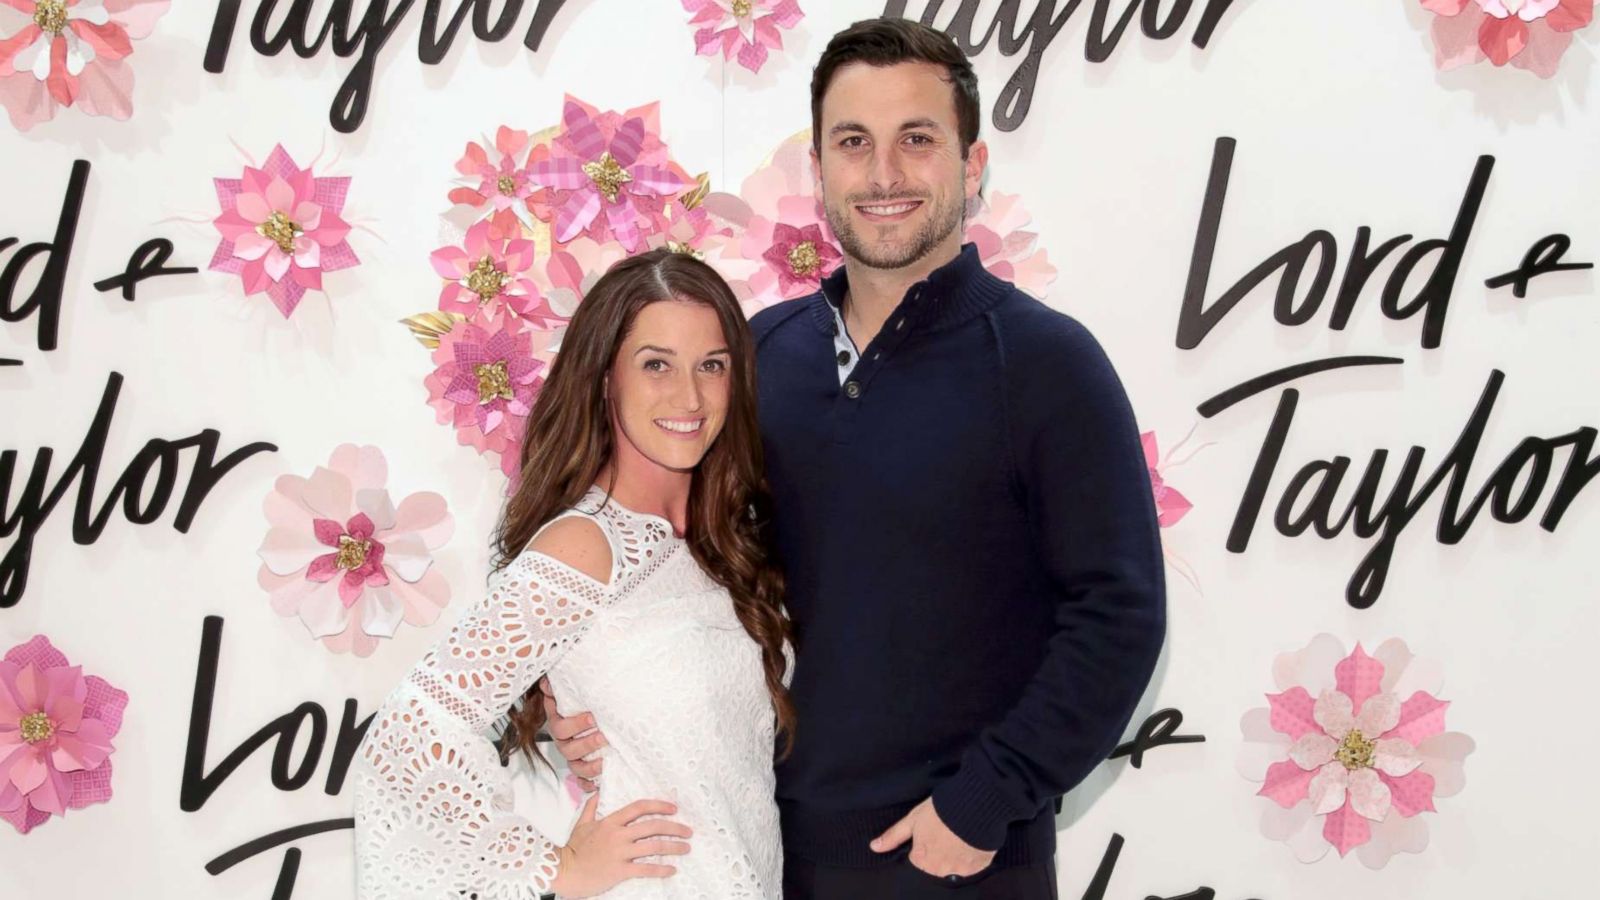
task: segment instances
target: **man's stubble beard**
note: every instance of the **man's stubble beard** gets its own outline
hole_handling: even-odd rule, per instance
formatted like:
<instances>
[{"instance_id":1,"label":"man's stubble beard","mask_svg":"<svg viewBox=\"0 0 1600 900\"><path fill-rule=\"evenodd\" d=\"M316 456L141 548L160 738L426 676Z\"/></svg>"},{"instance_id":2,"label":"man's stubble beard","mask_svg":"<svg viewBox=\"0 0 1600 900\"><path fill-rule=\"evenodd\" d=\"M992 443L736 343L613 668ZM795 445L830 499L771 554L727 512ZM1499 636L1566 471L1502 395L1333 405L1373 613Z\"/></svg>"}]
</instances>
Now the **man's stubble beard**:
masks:
<instances>
[{"instance_id":1,"label":"man's stubble beard","mask_svg":"<svg viewBox=\"0 0 1600 900\"><path fill-rule=\"evenodd\" d=\"M920 260L963 225L965 210L964 181L957 181L956 190L947 195L953 199L943 204L934 206L903 252L880 253L869 249L854 228L849 215L850 208L856 205L892 202L898 199L916 199L932 205L932 198L898 196L891 194L858 194L847 197L840 208L824 201L824 213L830 227L845 253L870 268L888 270L904 268Z\"/></svg>"}]
</instances>

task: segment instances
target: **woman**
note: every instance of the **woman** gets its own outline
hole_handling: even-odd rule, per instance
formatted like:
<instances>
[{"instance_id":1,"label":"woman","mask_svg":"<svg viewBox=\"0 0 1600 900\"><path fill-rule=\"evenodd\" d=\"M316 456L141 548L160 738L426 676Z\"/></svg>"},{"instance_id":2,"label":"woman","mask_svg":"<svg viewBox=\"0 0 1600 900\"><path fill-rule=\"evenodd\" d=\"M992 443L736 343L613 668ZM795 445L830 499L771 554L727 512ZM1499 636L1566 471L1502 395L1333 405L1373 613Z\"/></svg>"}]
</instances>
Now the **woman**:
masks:
<instances>
[{"instance_id":1,"label":"woman","mask_svg":"<svg viewBox=\"0 0 1600 900\"><path fill-rule=\"evenodd\" d=\"M498 556L487 594L414 669L378 712L355 765L358 876L362 898L534 898L550 890L563 896L773 898L779 895L781 861L772 769L775 730L791 730L793 714L783 687L788 624L780 609L781 580L759 535L766 499L755 410L753 347L737 301L713 269L687 255L657 250L619 262L597 282L574 316L528 423L519 486L507 504L497 533ZM512 810L511 785L489 733L510 710L507 746L532 755L545 712L537 682L546 675L564 705L579 704L606 721L606 778L588 799L567 843L558 847Z\"/></svg>"}]
</instances>

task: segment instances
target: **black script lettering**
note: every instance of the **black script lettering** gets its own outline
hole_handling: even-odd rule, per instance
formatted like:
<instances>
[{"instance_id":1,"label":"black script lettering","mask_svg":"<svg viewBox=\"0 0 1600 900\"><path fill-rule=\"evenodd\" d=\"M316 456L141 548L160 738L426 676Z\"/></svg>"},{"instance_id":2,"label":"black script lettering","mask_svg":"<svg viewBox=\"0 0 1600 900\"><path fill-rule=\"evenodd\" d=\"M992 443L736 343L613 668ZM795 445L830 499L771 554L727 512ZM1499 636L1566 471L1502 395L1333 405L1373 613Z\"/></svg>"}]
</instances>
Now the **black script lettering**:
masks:
<instances>
[{"instance_id":1,"label":"black script lettering","mask_svg":"<svg viewBox=\"0 0 1600 900\"><path fill-rule=\"evenodd\" d=\"M40 448L20 497L11 505L11 488L18 475L18 450L10 449L0 452L0 538L18 535L0 563L0 609L16 605L26 588L33 544L39 530L75 481L78 488L72 523L72 539L79 545L93 544L100 537L121 498L123 516L133 524L150 524L160 517L175 491L181 451L195 447L196 456L173 526L180 533L187 532L203 500L224 475L252 455L278 449L273 443L252 443L216 460L220 432L211 428L179 440L151 439L133 458L96 512L95 488L122 381L121 373L110 372L100 403L78 451L59 478L50 486L53 448Z\"/></svg>"},{"instance_id":2,"label":"black script lettering","mask_svg":"<svg viewBox=\"0 0 1600 900\"><path fill-rule=\"evenodd\" d=\"M1347 583L1345 597L1351 607L1368 609L1381 595L1398 538L1442 485L1445 489L1439 513L1437 540L1446 545L1461 542L1485 505L1495 520L1509 524L1525 520L1532 512L1553 474L1555 451L1567 447L1572 448L1540 521L1540 527L1553 533L1573 500L1600 472L1600 456L1595 455L1596 428L1586 426L1551 438L1529 437L1518 443L1463 506L1468 478L1504 378L1504 372L1492 370L1478 401L1456 441L1427 479L1421 481L1426 452L1421 446L1410 447L1385 497L1378 497L1389 455L1383 448L1373 451L1349 500L1338 514L1340 488L1353 461L1345 456L1308 462L1295 472L1280 497L1273 516L1276 530L1287 537L1296 537L1312 529L1325 540L1340 535L1348 525L1360 539L1377 538ZM1278 466L1297 407L1300 392L1292 388L1283 390L1236 513L1226 548L1234 553L1244 552ZM1232 402L1244 398L1230 390Z\"/></svg>"},{"instance_id":3,"label":"black script lettering","mask_svg":"<svg viewBox=\"0 0 1600 900\"><path fill-rule=\"evenodd\" d=\"M1136 732L1134 739L1116 747L1108 758L1115 759L1127 756L1133 768L1141 768L1144 754L1150 750L1160 746L1204 742L1205 738L1201 735L1180 735L1176 733L1183 721L1183 713L1175 708L1167 708L1158 711L1147 717Z\"/></svg>"},{"instance_id":4,"label":"black script lettering","mask_svg":"<svg viewBox=\"0 0 1600 900\"><path fill-rule=\"evenodd\" d=\"M1094 875L1081 896L1082 900L1106 900L1110 882L1125 842L1121 834L1113 833ZM1212 888L1202 886L1188 893L1164 898L1156 895L1147 895L1145 900L1214 900L1215 892Z\"/></svg>"},{"instance_id":5,"label":"black script lettering","mask_svg":"<svg viewBox=\"0 0 1600 900\"><path fill-rule=\"evenodd\" d=\"M992 112L992 122L999 131L1016 131L1028 114L1044 54L1055 37L1079 7L1083 0L1069 0L1057 15L1055 0L1040 0L1025 21L1020 20L1021 0L1002 0L981 39L975 39L974 26L981 0L961 0L952 20L942 28L970 58L983 51L998 33L1001 54L1010 58L1026 48L1025 56L998 96ZM1194 4L1194 0L1173 0L1162 16L1162 0L1129 0L1108 33L1106 25L1112 0L1094 0L1085 45L1085 59L1096 64L1108 60L1137 12L1142 32L1152 39L1165 40L1177 34ZM1224 14L1235 0L1208 0L1192 41L1195 47L1205 48ZM919 21L932 27L944 4L944 0L926 0ZM887 0L883 17L906 17L907 0Z\"/></svg>"},{"instance_id":6,"label":"black script lettering","mask_svg":"<svg viewBox=\"0 0 1600 900\"><path fill-rule=\"evenodd\" d=\"M258 54L274 57L287 48L303 59L315 56L331 38L332 52L340 58L359 57L334 96L329 118L336 131L349 134L361 126L370 103L377 60L385 45L414 6L417 0L368 0L364 11L357 15L356 0L334 0L313 35L313 0L290 0L280 22L273 22L280 0L259 0L250 30L251 45ZM443 0L424 0L424 20L418 47L419 61L431 65L442 61L470 11L474 36L487 41L500 41L512 32L525 0L502 0L499 15L492 17L493 0L459 0L440 31ZM206 72L223 73L241 11L242 0L219 0L204 59ZM537 51L556 14L567 0L539 0L523 42L530 51Z\"/></svg>"},{"instance_id":7,"label":"black script lettering","mask_svg":"<svg viewBox=\"0 0 1600 900\"><path fill-rule=\"evenodd\" d=\"M122 297L127 302L136 301L135 288L139 282L156 277L199 273L196 267L169 267L165 265L174 252L174 247L170 240L163 238L154 238L143 243L134 251L123 273L98 281L94 285L97 291L104 292L120 289Z\"/></svg>"},{"instance_id":8,"label":"black script lettering","mask_svg":"<svg viewBox=\"0 0 1600 900\"><path fill-rule=\"evenodd\" d=\"M1237 141L1225 137L1217 139L1177 327L1176 344L1180 349L1193 349L1248 295L1276 273L1277 281L1273 317L1281 324L1290 327L1306 323L1316 315L1331 285L1338 254L1337 241L1330 232L1318 229L1277 251L1240 278L1208 307L1206 297ZM1494 165L1493 156L1479 156L1448 239L1425 239L1407 248L1383 285L1379 308L1389 319L1402 320L1422 312L1421 347L1428 349L1440 347L1448 307L1460 267ZM1413 240L1410 234L1390 239L1369 252L1371 229L1363 225L1357 232L1353 250L1335 299L1329 328L1342 331L1365 284L1386 256ZM1438 256L1424 285L1408 301L1401 298L1416 267L1433 253ZM1301 298L1301 278L1314 257L1316 262L1315 273Z\"/></svg>"},{"instance_id":9,"label":"black script lettering","mask_svg":"<svg viewBox=\"0 0 1600 900\"><path fill-rule=\"evenodd\" d=\"M209 772L205 771L224 621L220 616L206 616L203 622L201 646L197 666L180 793L180 808L187 812L198 812L227 779L255 752L275 740L270 775L271 783L281 791L297 790L309 783L321 758L327 731L327 715L319 704L308 701L268 723L242 742ZM334 748L325 792L336 796L363 737L373 718L369 716L357 725L354 699L345 703L344 716ZM311 730L307 748L298 766L291 771L293 748L301 727L309 722Z\"/></svg>"},{"instance_id":10,"label":"black script lettering","mask_svg":"<svg viewBox=\"0 0 1600 900\"><path fill-rule=\"evenodd\" d=\"M1530 247L1518 268L1498 276L1491 277L1485 281L1486 288L1495 289L1513 284L1513 295L1520 300L1526 297L1529 282L1535 277L1561 271L1588 270L1595 266L1591 263L1566 263L1560 262L1571 246L1570 238L1564 234L1552 234L1542 238Z\"/></svg>"},{"instance_id":11,"label":"black script lettering","mask_svg":"<svg viewBox=\"0 0 1600 900\"><path fill-rule=\"evenodd\" d=\"M71 169L54 239L49 242L30 243L18 249L0 272L0 321L20 322L37 313L39 317L36 334L37 347L42 351L53 351L57 347L60 316L66 274L90 169L89 161L76 159ZM44 268L27 300L20 305L15 305L18 283L26 266L41 253L45 256ZM19 238L0 238L0 254L18 242Z\"/></svg>"}]
</instances>

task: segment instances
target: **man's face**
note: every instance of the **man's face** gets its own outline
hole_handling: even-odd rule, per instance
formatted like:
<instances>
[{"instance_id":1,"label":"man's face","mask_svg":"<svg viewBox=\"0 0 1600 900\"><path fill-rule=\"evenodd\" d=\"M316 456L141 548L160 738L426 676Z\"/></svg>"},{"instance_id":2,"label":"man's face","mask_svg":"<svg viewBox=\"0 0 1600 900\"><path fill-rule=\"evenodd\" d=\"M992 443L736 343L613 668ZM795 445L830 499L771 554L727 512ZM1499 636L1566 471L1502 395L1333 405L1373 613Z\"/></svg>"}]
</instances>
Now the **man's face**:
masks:
<instances>
[{"instance_id":1,"label":"man's face","mask_svg":"<svg viewBox=\"0 0 1600 900\"><path fill-rule=\"evenodd\" d=\"M967 158L962 159L954 94L943 67L928 63L906 62L879 68L856 62L837 70L824 96L821 111L820 153L813 151L814 169L827 220L848 256L877 270L908 267L937 250L952 257L959 248L965 202L978 191L988 151L981 141L970 146Z\"/></svg>"}]
</instances>

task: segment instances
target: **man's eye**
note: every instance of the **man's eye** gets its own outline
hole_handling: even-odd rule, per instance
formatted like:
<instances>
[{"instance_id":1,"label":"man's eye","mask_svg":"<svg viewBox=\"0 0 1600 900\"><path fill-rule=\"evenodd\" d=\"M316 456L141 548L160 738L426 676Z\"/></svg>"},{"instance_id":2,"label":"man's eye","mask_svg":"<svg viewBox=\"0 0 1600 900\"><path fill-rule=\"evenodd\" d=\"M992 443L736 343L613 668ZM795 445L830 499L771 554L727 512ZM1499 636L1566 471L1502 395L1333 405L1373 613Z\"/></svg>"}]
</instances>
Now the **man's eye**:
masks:
<instances>
[{"instance_id":1,"label":"man's eye","mask_svg":"<svg viewBox=\"0 0 1600 900\"><path fill-rule=\"evenodd\" d=\"M844 139L840 143L841 148L854 149L865 146L865 139L860 136L851 136Z\"/></svg>"},{"instance_id":2,"label":"man's eye","mask_svg":"<svg viewBox=\"0 0 1600 900\"><path fill-rule=\"evenodd\" d=\"M919 134L915 134L907 136L907 141L919 145L928 145L933 143L932 139L925 135Z\"/></svg>"}]
</instances>

